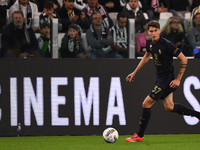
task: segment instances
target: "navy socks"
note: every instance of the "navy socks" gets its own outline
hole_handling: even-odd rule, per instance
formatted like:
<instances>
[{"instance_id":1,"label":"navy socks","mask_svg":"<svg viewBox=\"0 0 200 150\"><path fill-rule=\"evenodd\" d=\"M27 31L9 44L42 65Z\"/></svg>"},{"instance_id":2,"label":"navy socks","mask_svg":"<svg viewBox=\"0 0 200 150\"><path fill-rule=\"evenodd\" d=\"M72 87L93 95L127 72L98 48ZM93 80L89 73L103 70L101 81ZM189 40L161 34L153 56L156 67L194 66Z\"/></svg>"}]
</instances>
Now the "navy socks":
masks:
<instances>
[{"instance_id":1,"label":"navy socks","mask_svg":"<svg viewBox=\"0 0 200 150\"><path fill-rule=\"evenodd\" d=\"M151 108L143 108L142 118L141 116L140 120L139 124L140 122L140 129L138 133L137 133L139 137L143 137L144 136L144 132L147 126L149 120L151 116Z\"/></svg>"},{"instance_id":2,"label":"navy socks","mask_svg":"<svg viewBox=\"0 0 200 150\"><path fill-rule=\"evenodd\" d=\"M198 112L181 104L175 103L174 105L174 109L171 111L177 113L181 115L195 116L196 118L200 119L200 112ZM144 136L144 132L146 128L148 123L151 116L151 108L143 108L142 117L140 119L140 129L138 133L137 133L139 137L143 137Z\"/></svg>"},{"instance_id":3,"label":"navy socks","mask_svg":"<svg viewBox=\"0 0 200 150\"><path fill-rule=\"evenodd\" d=\"M195 116L196 117L199 119L200 119L200 113L183 105L181 104L175 103L174 105L174 109L171 111L177 113L181 115Z\"/></svg>"}]
</instances>

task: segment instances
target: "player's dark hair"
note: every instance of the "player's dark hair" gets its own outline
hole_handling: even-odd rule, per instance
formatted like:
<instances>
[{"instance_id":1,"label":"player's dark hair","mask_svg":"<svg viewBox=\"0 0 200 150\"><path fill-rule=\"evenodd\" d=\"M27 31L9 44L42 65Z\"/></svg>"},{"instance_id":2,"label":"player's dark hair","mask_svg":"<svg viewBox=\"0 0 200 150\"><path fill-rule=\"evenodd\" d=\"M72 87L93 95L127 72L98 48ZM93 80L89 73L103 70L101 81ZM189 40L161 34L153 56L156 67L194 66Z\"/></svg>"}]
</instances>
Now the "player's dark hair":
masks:
<instances>
[{"instance_id":1,"label":"player's dark hair","mask_svg":"<svg viewBox=\"0 0 200 150\"><path fill-rule=\"evenodd\" d=\"M42 29L46 27L50 28L50 24L47 22L43 22L45 23L40 24L40 29Z\"/></svg>"},{"instance_id":2,"label":"player's dark hair","mask_svg":"<svg viewBox=\"0 0 200 150\"><path fill-rule=\"evenodd\" d=\"M154 27L160 29L160 23L159 25L158 21L153 20L149 22L148 21L148 25L147 29L148 31L150 27Z\"/></svg>"},{"instance_id":3,"label":"player's dark hair","mask_svg":"<svg viewBox=\"0 0 200 150\"><path fill-rule=\"evenodd\" d=\"M49 9L55 8L54 7L54 3L51 1L46 1L44 4L44 8Z\"/></svg>"},{"instance_id":4,"label":"player's dark hair","mask_svg":"<svg viewBox=\"0 0 200 150\"><path fill-rule=\"evenodd\" d=\"M76 29L74 30L78 31L78 28L76 24L70 24L68 28L68 30L71 29Z\"/></svg>"},{"instance_id":5,"label":"player's dark hair","mask_svg":"<svg viewBox=\"0 0 200 150\"><path fill-rule=\"evenodd\" d=\"M126 13L122 12L119 12L117 15L117 20L119 20L121 18L126 18L127 17Z\"/></svg>"}]
</instances>

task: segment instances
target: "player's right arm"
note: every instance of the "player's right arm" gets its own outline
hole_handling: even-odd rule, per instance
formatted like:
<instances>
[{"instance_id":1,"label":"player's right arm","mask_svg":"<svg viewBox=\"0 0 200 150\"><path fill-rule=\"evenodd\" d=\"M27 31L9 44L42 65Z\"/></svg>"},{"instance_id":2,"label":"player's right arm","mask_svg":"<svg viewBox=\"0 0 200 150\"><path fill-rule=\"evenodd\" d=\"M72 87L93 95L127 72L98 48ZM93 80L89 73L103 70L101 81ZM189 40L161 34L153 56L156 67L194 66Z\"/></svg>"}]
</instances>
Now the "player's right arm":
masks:
<instances>
[{"instance_id":1,"label":"player's right arm","mask_svg":"<svg viewBox=\"0 0 200 150\"><path fill-rule=\"evenodd\" d=\"M126 79L127 82L133 82L133 81L135 78L135 76L140 69L148 62L151 56L151 53L150 52L146 52L144 56L134 71L127 76Z\"/></svg>"}]
</instances>

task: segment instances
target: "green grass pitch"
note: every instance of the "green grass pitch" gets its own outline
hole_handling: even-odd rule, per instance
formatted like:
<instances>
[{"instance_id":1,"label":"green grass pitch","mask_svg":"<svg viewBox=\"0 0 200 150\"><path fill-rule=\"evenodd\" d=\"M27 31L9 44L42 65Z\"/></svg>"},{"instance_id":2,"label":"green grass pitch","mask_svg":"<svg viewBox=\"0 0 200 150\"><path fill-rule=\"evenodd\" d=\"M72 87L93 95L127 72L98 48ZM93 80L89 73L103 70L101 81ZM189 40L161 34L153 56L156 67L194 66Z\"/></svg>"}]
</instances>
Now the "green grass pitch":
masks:
<instances>
[{"instance_id":1,"label":"green grass pitch","mask_svg":"<svg viewBox=\"0 0 200 150\"><path fill-rule=\"evenodd\" d=\"M200 134L166 134L162 135L145 135L143 142L133 143L129 143L124 140L131 135L120 135L118 140L114 143L107 143L103 140L102 136L35 136L13 137L0 137L0 150L111 150L109 149L116 150L196 150L200 149Z\"/></svg>"}]
</instances>

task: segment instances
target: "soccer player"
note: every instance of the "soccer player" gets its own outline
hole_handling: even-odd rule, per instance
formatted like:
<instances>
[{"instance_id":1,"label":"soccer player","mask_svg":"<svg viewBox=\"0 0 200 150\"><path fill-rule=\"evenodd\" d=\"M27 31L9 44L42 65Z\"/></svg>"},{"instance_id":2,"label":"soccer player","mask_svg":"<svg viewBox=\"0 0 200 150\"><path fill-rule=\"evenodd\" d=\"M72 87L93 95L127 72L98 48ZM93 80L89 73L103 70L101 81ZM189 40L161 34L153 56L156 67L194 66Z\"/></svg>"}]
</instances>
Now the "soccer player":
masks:
<instances>
[{"instance_id":1,"label":"soccer player","mask_svg":"<svg viewBox=\"0 0 200 150\"><path fill-rule=\"evenodd\" d=\"M187 115L194 116L200 119L200 113L189 108L181 104L175 103L173 101L173 93L180 84L181 79L185 71L187 64L187 60L179 48L176 48L172 43L161 36L160 24L156 21L149 21L147 29L150 36L146 43L146 48L147 50L143 58L138 65L135 70L126 77L126 82L133 82L137 73L149 60L152 55L154 62L156 70L156 82L154 88L144 100L142 104L143 110L142 116L140 119L140 128L138 133L136 133L131 137L126 139L127 142L139 142L143 140L144 136L144 132L147 126L149 120L151 116L151 108L153 104L157 101L161 99L163 103L166 110L177 113L181 115ZM173 60L173 56L177 57L181 61L179 72L176 79L174 73L174 68L172 64Z\"/></svg>"}]
</instances>

